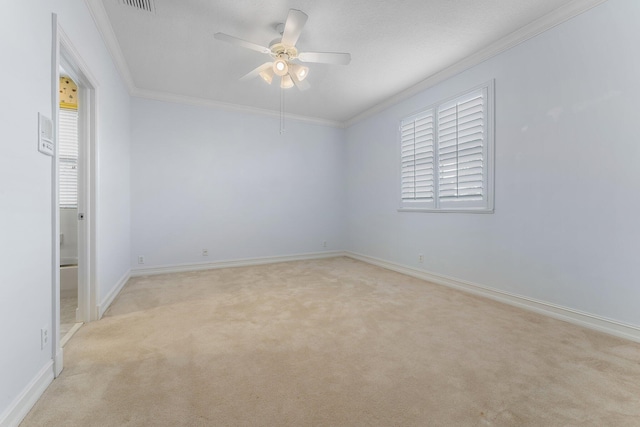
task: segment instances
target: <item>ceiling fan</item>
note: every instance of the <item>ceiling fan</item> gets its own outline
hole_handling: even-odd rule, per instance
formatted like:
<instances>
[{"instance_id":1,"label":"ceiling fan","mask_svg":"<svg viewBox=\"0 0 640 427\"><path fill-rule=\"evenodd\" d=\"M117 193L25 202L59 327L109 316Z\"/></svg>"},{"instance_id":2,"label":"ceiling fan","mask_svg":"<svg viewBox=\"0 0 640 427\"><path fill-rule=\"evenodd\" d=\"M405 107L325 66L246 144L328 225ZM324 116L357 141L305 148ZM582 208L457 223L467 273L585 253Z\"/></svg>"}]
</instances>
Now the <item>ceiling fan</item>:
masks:
<instances>
[{"instance_id":1,"label":"ceiling fan","mask_svg":"<svg viewBox=\"0 0 640 427\"><path fill-rule=\"evenodd\" d=\"M299 52L295 46L306 22L308 17L304 12L290 8L286 22L276 27L283 36L272 41L268 47L263 46L226 34L218 32L214 35L215 39L270 55L274 60L264 63L244 76L239 80L247 80L259 76L269 84L271 84L275 76L281 77L280 86L285 89L295 86L304 91L310 87L309 83L305 80L309 72L309 68L297 62L348 65L351 60L351 55L347 53L319 52Z\"/></svg>"}]
</instances>

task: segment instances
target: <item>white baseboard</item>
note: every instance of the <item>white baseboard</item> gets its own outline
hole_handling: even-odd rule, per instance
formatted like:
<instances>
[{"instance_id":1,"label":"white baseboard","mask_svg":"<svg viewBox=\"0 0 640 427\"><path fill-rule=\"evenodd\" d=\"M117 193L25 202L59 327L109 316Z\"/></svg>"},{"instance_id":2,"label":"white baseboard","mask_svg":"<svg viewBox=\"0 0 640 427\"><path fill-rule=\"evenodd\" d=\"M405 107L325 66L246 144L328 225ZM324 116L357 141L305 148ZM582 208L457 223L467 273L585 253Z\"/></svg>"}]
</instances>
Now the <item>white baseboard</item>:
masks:
<instances>
[{"instance_id":1,"label":"white baseboard","mask_svg":"<svg viewBox=\"0 0 640 427\"><path fill-rule=\"evenodd\" d=\"M61 373L63 369L64 364L64 359L63 355L64 351L63 348L63 344L61 343L56 352L54 363L54 378L57 378Z\"/></svg>"},{"instance_id":2,"label":"white baseboard","mask_svg":"<svg viewBox=\"0 0 640 427\"><path fill-rule=\"evenodd\" d=\"M131 270L128 270L120 279L114 287L105 297L100 303L97 307L98 319L101 319L104 314L130 278L131 276Z\"/></svg>"},{"instance_id":3,"label":"white baseboard","mask_svg":"<svg viewBox=\"0 0 640 427\"><path fill-rule=\"evenodd\" d=\"M21 422L54 379L53 362L51 359L31 381L20 394L4 412L0 417L0 427L17 427Z\"/></svg>"},{"instance_id":4,"label":"white baseboard","mask_svg":"<svg viewBox=\"0 0 640 427\"><path fill-rule=\"evenodd\" d=\"M60 344L61 350L65 346L77 331L83 326L83 322L76 322L71 328L65 335L65 336L60 339ZM56 372L56 378L59 374L59 372Z\"/></svg>"},{"instance_id":5,"label":"white baseboard","mask_svg":"<svg viewBox=\"0 0 640 427\"><path fill-rule=\"evenodd\" d=\"M295 255L252 258L224 261L201 263L191 263L145 268L131 269L131 276L133 277L184 272L207 270L234 267L239 267L277 263L295 261L315 259L330 258L347 255L342 251L326 251L324 252L307 253Z\"/></svg>"},{"instance_id":6,"label":"white baseboard","mask_svg":"<svg viewBox=\"0 0 640 427\"><path fill-rule=\"evenodd\" d=\"M421 270L369 256L351 252L344 252L345 256L434 283L467 292L531 311L594 330L640 343L640 327L622 323L617 321L555 304L518 295L470 282Z\"/></svg>"}]
</instances>

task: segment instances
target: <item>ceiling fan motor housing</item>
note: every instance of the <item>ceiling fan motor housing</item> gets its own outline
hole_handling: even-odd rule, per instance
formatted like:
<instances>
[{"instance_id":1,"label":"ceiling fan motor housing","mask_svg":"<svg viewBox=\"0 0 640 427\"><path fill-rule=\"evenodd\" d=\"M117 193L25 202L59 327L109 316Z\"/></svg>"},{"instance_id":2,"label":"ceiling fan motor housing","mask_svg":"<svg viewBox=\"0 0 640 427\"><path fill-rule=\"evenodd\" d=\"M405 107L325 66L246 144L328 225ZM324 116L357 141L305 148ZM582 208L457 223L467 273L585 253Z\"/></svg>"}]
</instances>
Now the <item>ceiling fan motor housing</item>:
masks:
<instances>
[{"instance_id":1,"label":"ceiling fan motor housing","mask_svg":"<svg viewBox=\"0 0 640 427\"><path fill-rule=\"evenodd\" d=\"M275 39L277 40L272 41L269 47L273 56L277 58L281 55L287 55L288 59L296 59L298 55L298 50L293 46L288 46L281 43L280 39Z\"/></svg>"}]
</instances>

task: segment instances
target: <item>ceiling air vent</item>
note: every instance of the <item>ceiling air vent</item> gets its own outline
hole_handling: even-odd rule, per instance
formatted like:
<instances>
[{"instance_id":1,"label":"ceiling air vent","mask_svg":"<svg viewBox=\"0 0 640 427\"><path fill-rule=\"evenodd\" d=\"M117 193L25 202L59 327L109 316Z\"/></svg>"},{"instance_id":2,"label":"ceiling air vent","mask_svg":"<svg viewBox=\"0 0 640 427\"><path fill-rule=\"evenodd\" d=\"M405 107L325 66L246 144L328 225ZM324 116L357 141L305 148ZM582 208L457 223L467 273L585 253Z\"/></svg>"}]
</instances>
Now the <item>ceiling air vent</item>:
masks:
<instances>
[{"instance_id":1,"label":"ceiling air vent","mask_svg":"<svg viewBox=\"0 0 640 427\"><path fill-rule=\"evenodd\" d=\"M129 6L137 10L145 12L155 13L155 9L154 0L120 0L123 5Z\"/></svg>"}]
</instances>

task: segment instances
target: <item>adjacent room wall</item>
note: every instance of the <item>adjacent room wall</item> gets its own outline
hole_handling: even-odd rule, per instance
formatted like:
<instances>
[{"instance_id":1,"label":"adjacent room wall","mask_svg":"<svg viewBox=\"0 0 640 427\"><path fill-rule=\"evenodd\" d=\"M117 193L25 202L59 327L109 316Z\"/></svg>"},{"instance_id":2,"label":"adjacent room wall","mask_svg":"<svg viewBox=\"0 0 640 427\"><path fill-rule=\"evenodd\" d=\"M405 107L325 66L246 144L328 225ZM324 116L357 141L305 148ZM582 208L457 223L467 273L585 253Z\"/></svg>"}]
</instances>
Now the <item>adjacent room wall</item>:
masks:
<instances>
[{"instance_id":1,"label":"adjacent room wall","mask_svg":"<svg viewBox=\"0 0 640 427\"><path fill-rule=\"evenodd\" d=\"M52 359L53 335L43 350L40 344L40 329L52 327L52 158L37 151L37 112L52 118L52 13L57 13L59 22L99 84L98 115L98 182L98 211L95 215L99 222L99 238L97 252L97 279L102 295L106 295L129 269L129 97L84 3L77 0L37 0L25 2L16 0L2 3L0 17L0 50L4 66L0 67L0 78L4 83L0 114L2 133L0 163L0 221L3 225L0 252L0 333L3 349L0 353L0 425L20 401L21 393L30 391L29 383L43 376Z\"/></svg>"},{"instance_id":2,"label":"adjacent room wall","mask_svg":"<svg viewBox=\"0 0 640 427\"><path fill-rule=\"evenodd\" d=\"M632 0L611 0L506 52L347 129L348 159L348 213L349 249L354 252L567 307L640 327L640 289L637 285L640 268L636 258L640 251L640 197L640 148L637 125L640 90L640 55L635 54L640 38L636 23L640 21L640 4ZM398 124L402 116L495 78L496 112L495 214L399 212ZM425 254L424 264L418 263L418 253Z\"/></svg>"},{"instance_id":3,"label":"adjacent room wall","mask_svg":"<svg viewBox=\"0 0 640 427\"><path fill-rule=\"evenodd\" d=\"M78 222L77 218L78 212L78 208L59 208L60 232L60 265L70 265L77 264L78 256Z\"/></svg>"},{"instance_id":4,"label":"adjacent room wall","mask_svg":"<svg viewBox=\"0 0 640 427\"><path fill-rule=\"evenodd\" d=\"M345 157L344 130L287 120L285 133L280 135L278 118L133 98L132 103L132 162L131 166L132 218L132 240L131 263L134 268L142 268L302 254L344 249L345 245ZM138 265L138 256L144 256L145 265ZM202 256L202 249L208 249L210 255Z\"/></svg>"}]
</instances>

